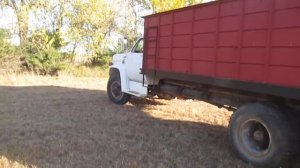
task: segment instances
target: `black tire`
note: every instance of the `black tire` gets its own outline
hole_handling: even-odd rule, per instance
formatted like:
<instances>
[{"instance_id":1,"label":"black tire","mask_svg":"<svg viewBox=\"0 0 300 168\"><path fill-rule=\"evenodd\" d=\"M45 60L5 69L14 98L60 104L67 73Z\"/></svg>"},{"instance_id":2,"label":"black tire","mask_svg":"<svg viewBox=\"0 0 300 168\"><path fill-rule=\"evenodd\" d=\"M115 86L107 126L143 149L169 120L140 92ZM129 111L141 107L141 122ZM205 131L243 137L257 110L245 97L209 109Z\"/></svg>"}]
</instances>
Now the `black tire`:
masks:
<instances>
[{"instance_id":1,"label":"black tire","mask_svg":"<svg viewBox=\"0 0 300 168\"><path fill-rule=\"evenodd\" d=\"M124 105L125 104L130 100L131 97L132 96L126 93L122 92L121 86L121 82L119 74L112 74L109 79L108 81L107 88L107 93L110 100L116 104L120 105Z\"/></svg>"},{"instance_id":2,"label":"black tire","mask_svg":"<svg viewBox=\"0 0 300 168\"><path fill-rule=\"evenodd\" d=\"M269 104L255 103L251 103L241 107L235 112L231 118L229 128L229 139L232 146L235 151L244 161L260 167L277 167L284 166L291 157L295 151L295 147L296 137L290 124L288 119L277 106Z\"/></svg>"}]
</instances>

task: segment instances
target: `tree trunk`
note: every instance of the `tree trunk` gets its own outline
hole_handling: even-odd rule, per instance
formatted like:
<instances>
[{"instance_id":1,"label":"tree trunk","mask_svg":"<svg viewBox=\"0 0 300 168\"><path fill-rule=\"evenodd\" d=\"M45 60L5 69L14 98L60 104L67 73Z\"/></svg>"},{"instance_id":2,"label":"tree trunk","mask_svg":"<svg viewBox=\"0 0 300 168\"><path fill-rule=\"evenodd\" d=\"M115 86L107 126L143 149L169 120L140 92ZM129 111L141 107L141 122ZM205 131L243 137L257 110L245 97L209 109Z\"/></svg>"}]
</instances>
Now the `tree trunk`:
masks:
<instances>
[{"instance_id":1,"label":"tree trunk","mask_svg":"<svg viewBox=\"0 0 300 168\"><path fill-rule=\"evenodd\" d=\"M18 28L18 34L20 38L20 46L24 46L25 45L27 41L28 29L28 11L26 7L22 6L21 6L20 10L16 11Z\"/></svg>"}]
</instances>

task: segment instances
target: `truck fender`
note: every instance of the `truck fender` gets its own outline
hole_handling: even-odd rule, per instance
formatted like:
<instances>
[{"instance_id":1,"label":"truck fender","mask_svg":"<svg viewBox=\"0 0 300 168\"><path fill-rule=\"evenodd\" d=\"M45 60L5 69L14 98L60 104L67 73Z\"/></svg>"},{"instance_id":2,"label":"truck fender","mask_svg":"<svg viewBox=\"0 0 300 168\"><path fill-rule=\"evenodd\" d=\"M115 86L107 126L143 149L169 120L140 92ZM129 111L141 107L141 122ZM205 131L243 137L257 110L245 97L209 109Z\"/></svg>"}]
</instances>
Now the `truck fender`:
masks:
<instances>
[{"instance_id":1,"label":"truck fender","mask_svg":"<svg viewBox=\"0 0 300 168\"><path fill-rule=\"evenodd\" d=\"M110 66L110 72L109 72L111 76L111 73L115 73L116 70L118 74L119 73L121 81L121 86L122 92L128 93L127 92L129 91L128 87L129 89L128 84L128 77L127 79L125 68L123 64L117 64Z\"/></svg>"}]
</instances>

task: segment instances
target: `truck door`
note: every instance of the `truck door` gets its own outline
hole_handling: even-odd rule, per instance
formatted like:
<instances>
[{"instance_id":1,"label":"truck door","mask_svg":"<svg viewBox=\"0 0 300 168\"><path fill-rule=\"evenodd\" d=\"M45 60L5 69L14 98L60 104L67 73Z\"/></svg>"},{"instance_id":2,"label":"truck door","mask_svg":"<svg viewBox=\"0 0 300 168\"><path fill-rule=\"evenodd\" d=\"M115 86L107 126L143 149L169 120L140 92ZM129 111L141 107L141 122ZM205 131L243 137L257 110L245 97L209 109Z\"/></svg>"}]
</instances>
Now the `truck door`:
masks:
<instances>
[{"instance_id":1,"label":"truck door","mask_svg":"<svg viewBox=\"0 0 300 168\"><path fill-rule=\"evenodd\" d=\"M130 52L126 55L125 64L126 73L129 80L137 82L142 83L143 79L143 75L141 74L141 70L143 62L143 39L140 39L135 45Z\"/></svg>"}]
</instances>

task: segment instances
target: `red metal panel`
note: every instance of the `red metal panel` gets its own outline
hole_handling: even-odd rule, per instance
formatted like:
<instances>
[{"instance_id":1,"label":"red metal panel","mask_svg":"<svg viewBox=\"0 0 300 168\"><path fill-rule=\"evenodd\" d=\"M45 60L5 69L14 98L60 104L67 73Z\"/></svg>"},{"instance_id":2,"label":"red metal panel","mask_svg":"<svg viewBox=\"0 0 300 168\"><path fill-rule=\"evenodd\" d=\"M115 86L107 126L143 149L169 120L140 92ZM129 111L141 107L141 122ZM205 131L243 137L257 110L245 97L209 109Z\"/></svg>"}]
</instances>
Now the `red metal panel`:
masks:
<instances>
[{"instance_id":1,"label":"red metal panel","mask_svg":"<svg viewBox=\"0 0 300 168\"><path fill-rule=\"evenodd\" d=\"M268 13L266 12L262 13L249 14L245 16L244 27L244 29L266 29L268 26Z\"/></svg>"},{"instance_id":2,"label":"red metal panel","mask_svg":"<svg viewBox=\"0 0 300 168\"><path fill-rule=\"evenodd\" d=\"M272 84L290 87L296 87L300 88L300 80L299 76L300 72L300 0L220 0L218 1L199 5L145 17L145 68L151 69L156 66L156 70L185 73L222 78ZM157 30L150 28L157 27Z\"/></svg>"},{"instance_id":3,"label":"red metal panel","mask_svg":"<svg viewBox=\"0 0 300 168\"><path fill-rule=\"evenodd\" d=\"M147 46L147 48L155 48L156 46L156 41L148 41Z\"/></svg>"},{"instance_id":4,"label":"red metal panel","mask_svg":"<svg viewBox=\"0 0 300 168\"><path fill-rule=\"evenodd\" d=\"M171 48L160 48L159 51L159 58L166 58L171 59Z\"/></svg>"},{"instance_id":5,"label":"red metal panel","mask_svg":"<svg viewBox=\"0 0 300 168\"><path fill-rule=\"evenodd\" d=\"M214 18L217 17L218 11L218 6L216 5L212 5L210 6L203 7L197 8L195 10L195 20L204 19Z\"/></svg>"},{"instance_id":6,"label":"red metal panel","mask_svg":"<svg viewBox=\"0 0 300 168\"><path fill-rule=\"evenodd\" d=\"M272 4L271 1L272 0L248 0L246 1L246 5L245 12L248 13L252 13L257 12L268 11L268 10ZM284 0L279 0L282 1L286 1Z\"/></svg>"},{"instance_id":7,"label":"red metal panel","mask_svg":"<svg viewBox=\"0 0 300 168\"><path fill-rule=\"evenodd\" d=\"M211 33L207 34L198 34L193 36L194 40L194 42L193 46L196 47L213 47L215 43L215 37L216 39L215 33Z\"/></svg>"},{"instance_id":8,"label":"red metal panel","mask_svg":"<svg viewBox=\"0 0 300 168\"><path fill-rule=\"evenodd\" d=\"M160 26L160 36L168 36L172 35L170 30L172 29L172 25L162 25L164 26Z\"/></svg>"},{"instance_id":9,"label":"red metal panel","mask_svg":"<svg viewBox=\"0 0 300 168\"><path fill-rule=\"evenodd\" d=\"M218 50L217 61L220 62L232 62L232 63L236 62L238 55L238 49L236 48L219 48Z\"/></svg>"},{"instance_id":10,"label":"red metal panel","mask_svg":"<svg viewBox=\"0 0 300 168\"><path fill-rule=\"evenodd\" d=\"M200 20L195 22L194 25L194 33L208 33L215 32L217 28L217 23L216 19L210 19L206 20Z\"/></svg>"},{"instance_id":11,"label":"red metal panel","mask_svg":"<svg viewBox=\"0 0 300 168\"><path fill-rule=\"evenodd\" d=\"M198 75L210 76L214 76L214 64L213 62L199 61L193 61L192 64L192 73Z\"/></svg>"},{"instance_id":12,"label":"red metal panel","mask_svg":"<svg viewBox=\"0 0 300 168\"><path fill-rule=\"evenodd\" d=\"M236 15L241 14L239 13L242 6L241 7L241 2L240 0L238 1L231 1L223 3L222 2L221 9L221 16L225 16Z\"/></svg>"},{"instance_id":13,"label":"red metal panel","mask_svg":"<svg viewBox=\"0 0 300 168\"><path fill-rule=\"evenodd\" d=\"M300 8L296 8L294 9L289 9L275 12L275 14L274 19L275 17L274 23L274 27L278 28L289 27L296 27L300 26L299 15L300 17Z\"/></svg>"},{"instance_id":14,"label":"red metal panel","mask_svg":"<svg viewBox=\"0 0 300 168\"><path fill-rule=\"evenodd\" d=\"M173 58L175 59L190 60L189 56L191 55L190 52L190 48L173 48Z\"/></svg>"},{"instance_id":15,"label":"red metal panel","mask_svg":"<svg viewBox=\"0 0 300 168\"><path fill-rule=\"evenodd\" d=\"M174 35L181 35L192 34L192 22L187 22L185 23L179 23L174 25Z\"/></svg>"},{"instance_id":16,"label":"red metal panel","mask_svg":"<svg viewBox=\"0 0 300 168\"><path fill-rule=\"evenodd\" d=\"M168 37L160 37L159 47L171 47L172 37L170 36Z\"/></svg>"},{"instance_id":17,"label":"red metal panel","mask_svg":"<svg viewBox=\"0 0 300 168\"><path fill-rule=\"evenodd\" d=\"M189 61L183 60L177 60L173 59L172 62L172 69L174 72L187 73L189 70Z\"/></svg>"},{"instance_id":18,"label":"red metal panel","mask_svg":"<svg viewBox=\"0 0 300 168\"><path fill-rule=\"evenodd\" d=\"M264 65L260 65L246 64L242 64L240 68L240 79L246 81L251 81L260 82L264 80L265 72Z\"/></svg>"},{"instance_id":19,"label":"red metal panel","mask_svg":"<svg viewBox=\"0 0 300 168\"><path fill-rule=\"evenodd\" d=\"M237 68L235 63L217 63L216 68L216 74L218 77L225 78L230 78L234 79L236 77L237 73Z\"/></svg>"},{"instance_id":20,"label":"red metal panel","mask_svg":"<svg viewBox=\"0 0 300 168\"><path fill-rule=\"evenodd\" d=\"M159 16L161 17L160 21L160 25L165 25L172 24L172 14L166 14Z\"/></svg>"},{"instance_id":21,"label":"red metal panel","mask_svg":"<svg viewBox=\"0 0 300 168\"><path fill-rule=\"evenodd\" d=\"M177 12L174 13L174 22L177 23L185 22L189 22L193 21L193 11L192 9L188 9L186 10L185 10Z\"/></svg>"},{"instance_id":22,"label":"red metal panel","mask_svg":"<svg viewBox=\"0 0 300 168\"><path fill-rule=\"evenodd\" d=\"M144 65L146 69L148 69L153 70L155 67L155 61L154 57L148 57L148 59L146 60Z\"/></svg>"},{"instance_id":23,"label":"red metal panel","mask_svg":"<svg viewBox=\"0 0 300 168\"><path fill-rule=\"evenodd\" d=\"M214 61L214 57L215 49L213 48L194 48L193 51L192 59L195 60L213 61Z\"/></svg>"},{"instance_id":24,"label":"red metal panel","mask_svg":"<svg viewBox=\"0 0 300 168\"><path fill-rule=\"evenodd\" d=\"M243 36L244 36L243 42L243 46L250 47L262 47L266 46L267 38L267 31L265 30L260 30L258 31L250 31L244 32Z\"/></svg>"},{"instance_id":25,"label":"red metal panel","mask_svg":"<svg viewBox=\"0 0 300 168\"><path fill-rule=\"evenodd\" d=\"M270 74L270 81L271 83L285 86L298 87L300 86L299 73L300 75L300 68L290 67L276 66L274 66L269 69L271 69Z\"/></svg>"},{"instance_id":26,"label":"red metal panel","mask_svg":"<svg viewBox=\"0 0 300 168\"><path fill-rule=\"evenodd\" d=\"M238 16L233 16L231 17L225 17L220 19L220 31L227 31L238 30L240 27L240 17Z\"/></svg>"},{"instance_id":27,"label":"red metal panel","mask_svg":"<svg viewBox=\"0 0 300 168\"><path fill-rule=\"evenodd\" d=\"M171 60L169 59L160 59L159 61L159 65L158 69L164 71L170 71L171 69Z\"/></svg>"},{"instance_id":28,"label":"red metal panel","mask_svg":"<svg viewBox=\"0 0 300 168\"><path fill-rule=\"evenodd\" d=\"M148 55L155 56L156 52L156 48L148 48L147 52L145 53Z\"/></svg>"},{"instance_id":29,"label":"red metal panel","mask_svg":"<svg viewBox=\"0 0 300 168\"><path fill-rule=\"evenodd\" d=\"M298 0L275 0L275 9L282 9L289 8L300 7L300 1Z\"/></svg>"},{"instance_id":30,"label":"red metal panel","mask_svg":"<svg viewBox=\"0 0 300 168\"><path fill-rule=\"evenodd\" d=\"M265 58L266 52L265 48L244 48L242 49L241 58L241 63L258 64L264 64L266 59Z\"/></svg>"},{"instance_id":31,"label":"red metal panel","mask_svg":"<svg viewBox=\"0 0 300 168\"><path fill-rule=\"evenodd\" d=\"M146 29L145 30L145 38L148 40L145 42L145 46L146 46L144 51L147 56L147 59L144 59L144 63L143 64L146 68L150 69L154 69L156 68L155 64L157 49L157 41L158 29L155 27L150 27ZM159 18L157 17L153 17L149 20L147 21L146 25L151 26L154 22L151 23L151 21L156 21L156 18ZM153 18L155 19L153 20L152 20Z\"/></svg>"},{"instance_id":32,"label":"red metal panel","mask_svg":"<svg viewBox=\"0 0 300 168\"><path fill-rule=\"evenodd\" d=\"M219 46L223 46L221 47L225 46L230 47L238 46L238 32L223 32L219 34Z\"/></svg>"},{"instance_id":33,"label":"red metal panel","mask_svg":"<svg viewBox=\"0 0 300 168\"><path fill-rule=\"evenodd\" d=\"M150 38L156 38L157 36L157 29L149 29L148 32L147 37Z\"/></svg>"},{"instance_id":34,"label":"red metal panel","mask_svg":"<svg viewBox=\"0 0 300 168\"><path fill-rule=\"evenodd\" d=\"M192 36L190 35L182 35L180 36L174 36L173 41L173 47L189 47Z\"/></svg>"},{"instance_id":35,"label":"red metal panel","mask_svg":"<svg viewBox=\"0 0 300 168\"><path fill-rule=\"evenodd\" d=\"M271 52L272 53L271 64L273 65L292 66L296 66L300 67L300 57L299 52L300 54L300 48L273 48Z\"/></svg>"},{"instance_id":36,"label":"red metal panel","mask_svg":"<svg viewBox=\"0 0 300 168\"><path fill-rule=\"evenodd\" d=\"M159 20L159 16L152 16L154 17L150 17L148 20L148 25L149 27L158 26L159 22L158 18Z\"/></svg>"},{"instance_id":37,"label":"red metal panel","mask_svg":"<svg viewBox=\"0 0 300 168\"><path fill-rule=\"evenodd\" d=\"M300 47L300 28L289 28L287 29L282 29L274 30L273 33L273 39L272 44L275 48L276 46L280 47L284 46L285 47Z\"/></svg>"}]
</instances>

